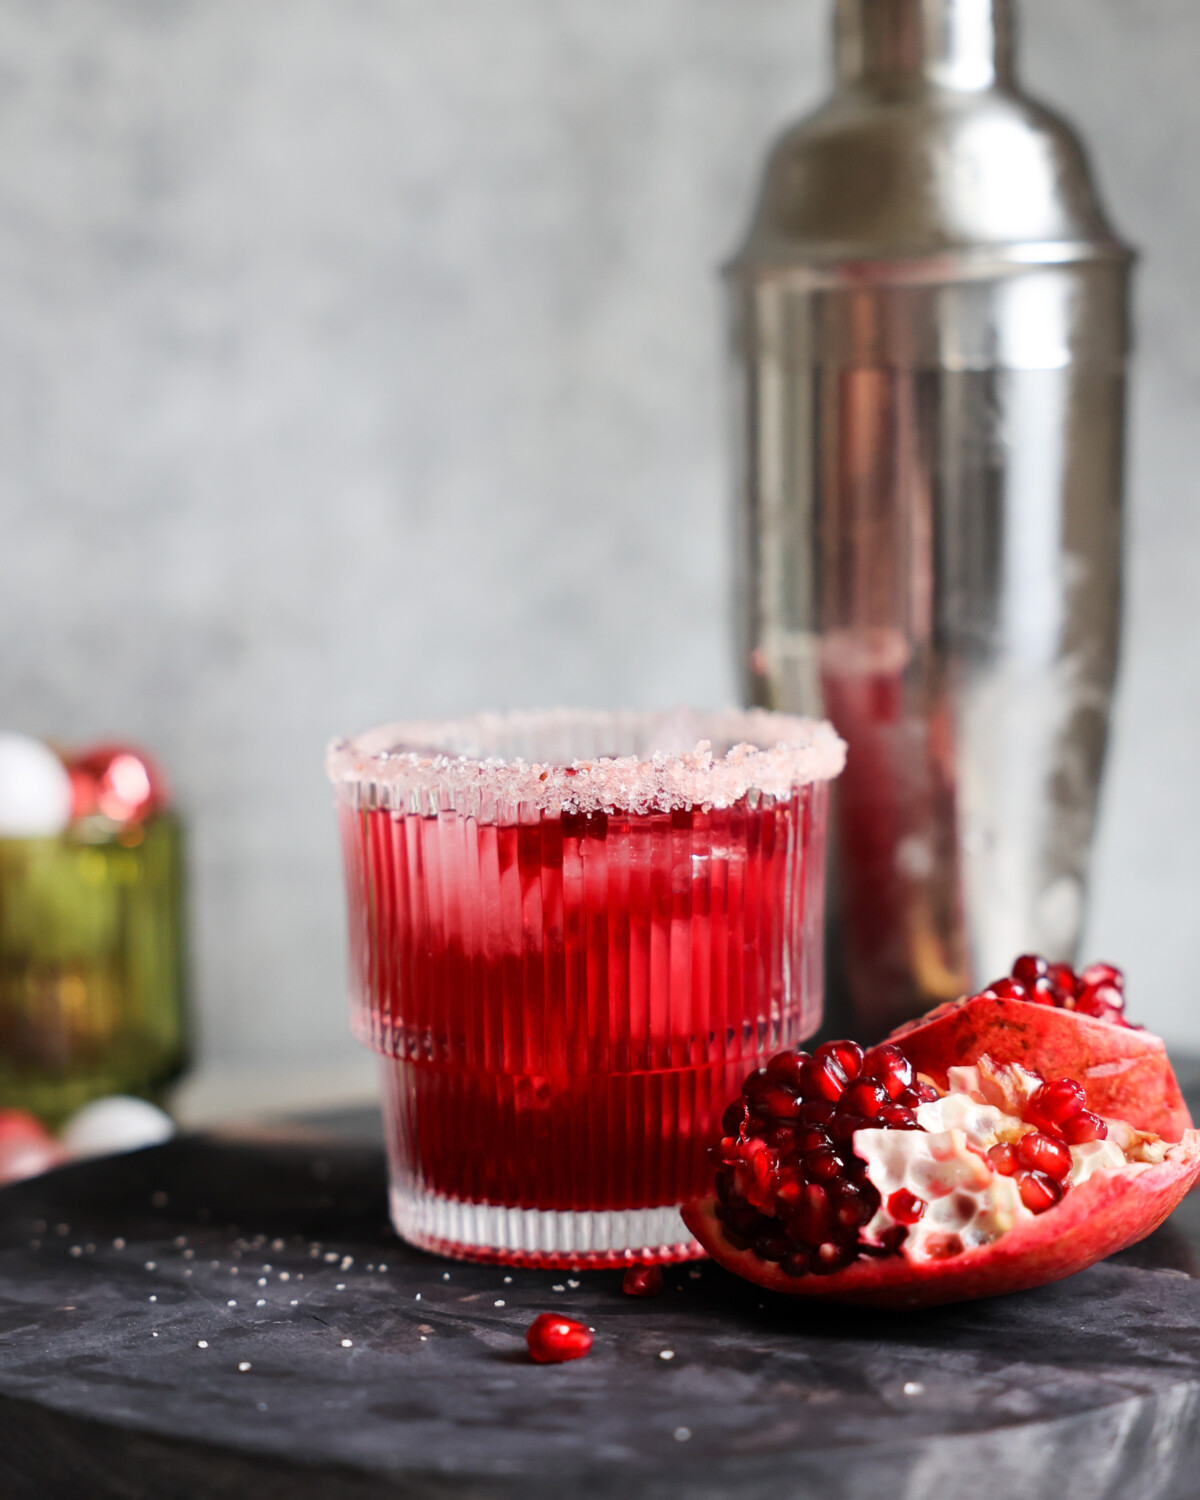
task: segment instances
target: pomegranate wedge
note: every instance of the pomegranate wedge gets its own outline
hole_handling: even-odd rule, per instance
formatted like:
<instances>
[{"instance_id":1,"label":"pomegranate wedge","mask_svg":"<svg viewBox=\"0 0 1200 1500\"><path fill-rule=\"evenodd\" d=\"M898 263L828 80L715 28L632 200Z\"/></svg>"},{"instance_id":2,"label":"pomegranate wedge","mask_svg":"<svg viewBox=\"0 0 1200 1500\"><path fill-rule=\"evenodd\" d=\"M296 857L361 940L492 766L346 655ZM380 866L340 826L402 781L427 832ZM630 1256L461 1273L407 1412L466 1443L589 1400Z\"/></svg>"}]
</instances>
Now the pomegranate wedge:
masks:
<instances>
[{"instance_id":1,"label":"pomegranate wedge","mask_svg":"<svg viewBox=\"0 0 1200 1500\"><path fill-rule=\"evenodd\" d=\"M715 1260L750 1280L783 1293L877 1306L918 1307L1023 1290L1065 1277L1141 1239L1161 1224L1200 1176L1200 1146L1161 1042L1124 1022L1122 976L1109 965L1095 965L1081 975L1028 954L983 994L937 1010L867 1053L853 1042L830 1042L808 1053L785 1052L745 1080L740 1098L725 1111L713 1196L687 1205L683 1218Z\"/></svg>"}]
</instances>

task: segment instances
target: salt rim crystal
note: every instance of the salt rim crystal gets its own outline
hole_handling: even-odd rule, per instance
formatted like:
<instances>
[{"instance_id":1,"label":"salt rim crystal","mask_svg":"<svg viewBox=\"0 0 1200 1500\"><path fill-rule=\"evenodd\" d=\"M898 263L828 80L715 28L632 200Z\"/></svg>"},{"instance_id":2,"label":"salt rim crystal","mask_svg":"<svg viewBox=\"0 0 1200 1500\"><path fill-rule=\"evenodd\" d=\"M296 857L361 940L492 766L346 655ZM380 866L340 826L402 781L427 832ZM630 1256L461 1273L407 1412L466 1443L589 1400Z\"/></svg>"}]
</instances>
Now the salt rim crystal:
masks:
<instances>
[{"instance_id":1,"label":"salt rim crystal","mask_svg":"<svg viewBox=\"0 0 1200 1500\"><path fill-rule=\"evenodd\" d=\"M687 710L654 713L559 710L486 714L456 720L420 721L386 726L331 744L326 767L341 799L355 806L428 816L452 811L488 822L519 820L532 814L668 811L700 805L725 808L755 794L781 798L808 784L833 780L844 767L846 747L829 723L755 709L700 713Z\"/></svg>"}]
</instances>

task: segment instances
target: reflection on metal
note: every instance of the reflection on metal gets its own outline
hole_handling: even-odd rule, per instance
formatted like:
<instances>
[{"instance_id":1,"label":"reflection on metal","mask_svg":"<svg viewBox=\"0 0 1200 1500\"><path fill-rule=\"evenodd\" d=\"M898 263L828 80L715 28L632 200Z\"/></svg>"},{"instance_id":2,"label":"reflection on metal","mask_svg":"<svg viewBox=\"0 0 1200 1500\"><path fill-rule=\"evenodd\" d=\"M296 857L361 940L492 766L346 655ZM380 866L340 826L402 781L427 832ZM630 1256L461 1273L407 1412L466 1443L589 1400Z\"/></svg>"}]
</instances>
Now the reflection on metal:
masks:
<instances>
[{"instance_id":1,"label":"reflection on metal","mask_svg":"<svg viewBox=\"0 0 1200 1500\"><path fill-rule=\"evenodd\" d=\"M1012 16L1009 0L837 0L838 87L828 104L777 143L748 242L732 267L740 438L741 654L747 698L768 706L829 714L851 745L840 793L839 880L845 968L858 1024L869 1033L1002 972L1026 948L1070 960L1079 934L1119 630L1122 463L1130 253L1107 226L1079 142L1059 119L1018 92L1012 74Z\"/></svg>"}]
</instances>

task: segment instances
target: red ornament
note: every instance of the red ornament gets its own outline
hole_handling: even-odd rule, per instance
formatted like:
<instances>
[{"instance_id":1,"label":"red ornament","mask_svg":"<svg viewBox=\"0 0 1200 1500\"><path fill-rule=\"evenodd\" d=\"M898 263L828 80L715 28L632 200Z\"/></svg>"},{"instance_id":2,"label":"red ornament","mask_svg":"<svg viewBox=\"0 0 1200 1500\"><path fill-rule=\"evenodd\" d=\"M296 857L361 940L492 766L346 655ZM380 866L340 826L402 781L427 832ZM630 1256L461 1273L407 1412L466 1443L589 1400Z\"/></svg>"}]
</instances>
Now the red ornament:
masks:
<instances>
[{"instance_id":1,"label":"red ornament","mask_svg":"<svg viewBox=\"0 0 1200 1500\"><path fill-rule=\"evenodd\" d=\"M113 822L123 824L135 822L168 805L170 796L166 778L155 763L144 751L128 746L112 743L95 746L72 758L67 767L74 793L73 817L81 818L98 812Z\"/></svg>"}]
</instances>

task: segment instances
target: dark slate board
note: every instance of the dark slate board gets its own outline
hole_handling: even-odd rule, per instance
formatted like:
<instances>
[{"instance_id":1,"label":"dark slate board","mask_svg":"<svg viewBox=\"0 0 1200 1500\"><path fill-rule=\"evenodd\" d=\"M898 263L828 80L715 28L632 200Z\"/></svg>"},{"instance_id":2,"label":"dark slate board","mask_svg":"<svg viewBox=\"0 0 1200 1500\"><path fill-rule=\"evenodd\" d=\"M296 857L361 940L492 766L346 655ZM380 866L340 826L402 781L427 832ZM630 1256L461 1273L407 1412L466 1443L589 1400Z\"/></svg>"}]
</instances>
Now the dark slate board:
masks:
<instances>
[{"instance_id":1,"label":"dark slate board","mask_svg":"<svg viewBox=\"0 0 1200 1500\"><path fill-rule=\"evenodd\" d=\"M1154 1500L1195 1495L1200 1454L1200 1289L1193 1246L1200 1241L1200 1203L1191 1199L1151 1242L1054 1288L917 1316L818 1310L761 1294L710 1266L673 1269L660 1299L625 1299L617 1273L551 1274L444 1262L403 1247L385 1226L384 1169L379 1147L329 1136L307 1140L188 1138L136 1155L73 1167L0 1193L0 1494L7 1500L114 1497L125 1500L419 1497L434 1500L561 1500L574 1496L762 1500L890 1496L1014 1500ZM567 1366L534 1367L524 1354L524 1328L547 1308L581 1317L597 1330L592 1355Z\"/></svg>"}]
</instances>

